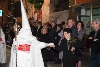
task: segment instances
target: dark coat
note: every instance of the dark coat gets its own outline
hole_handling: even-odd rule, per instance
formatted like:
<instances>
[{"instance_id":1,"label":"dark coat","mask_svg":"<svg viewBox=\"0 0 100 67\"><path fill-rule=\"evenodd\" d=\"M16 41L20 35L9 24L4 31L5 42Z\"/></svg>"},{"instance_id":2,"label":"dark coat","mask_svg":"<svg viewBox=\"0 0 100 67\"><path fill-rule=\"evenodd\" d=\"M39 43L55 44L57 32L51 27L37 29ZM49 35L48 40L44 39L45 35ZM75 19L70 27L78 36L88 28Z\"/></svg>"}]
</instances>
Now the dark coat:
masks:
<instances>
[{"instance_id":1,"label":"dark coat","mask_svg":"<svg viewBox=\"0 0 100 67\"><path fill-rule=\"evenodd\" d=\"M82 42L77 39L74 44L71 44L70 43L70 47L68 51L67 43L67 39L64 38L61 42L60 46L56 47L58 46L55 47L56 50L63 51L63 60L62 58L63 63L63 67L74 67L74 66L78 60L78 55L77 54L73 54L72 50L71 52L72 45L76 48L75 49L83 47L84 46L80 43ZM80 44L80 45L79 46L79 44Z\"/></svg>"},{"instance_id":2,"label":"dark coat","mask_svg":"<svg viewBox=\"0 0 100 67\"><path fill-rule=\"evenodd\" d=\"M57 46L59 42L61 37L57 34L61 32L61 30L60 30L58 31L54 34L54 45L56 45Z\"/></svg>"},{"instance_id":3,"label":"dark coat","mask_svg":"<svg viewBox=\"0 0 100 67\"><path fill-rule=\"evenodd\" d=\"M36 36L37 32L37 28L33 26L32 27L32 32L33 36Z\"/></svg>"},{"instance_id":4,"label":"dark coat","mask_svg":"<svg viewBox=\"0 0 100 67\"><path fill-rule=\"evenodd\" d=\"M45 62L48 58L48 52L47 48L48 47L44 48L41 50L43 59ZM43 34L45 35L42 34L40 38L40 41L43 42L48 43L49 39L49 38L48 34Z\"/></svg>"},{"instance_id":5,"label":"dark coat","mask_svg":"<svg viewBox=\"0 0 100 67\"><path fill-rule=\"evenodd\" d=\"M72 32L72 37L77 37L78 35L78 29L76 27L72 26L71 28Z\"/></svg>"},{"instance_id":6,"label":"dark coat","mask_svg":"<svg viewBox=\"0 0 100 67\"><path fill-rule=\"evenodd\" d=\"M48 43L49 41L49 37L48 33L46 34L41 34L40 41L43 42Z\"/></svg>"},{"instance_id":7,"label":"dark coat","mask_svg":"<svg viewBox=\"0 0 100 67\"><path fill-rule=\"evenodd\" d=\"M13 30L10 30L10 35L13 40L15 36L15 35Z\"/></svg>"},{"instance_id":8,"label":"dark coat","mask_svg":"<svg viewBox=\"0 0 100 67\"><path fill-rule=\"evenodd\" d=\"M54 43L54 35L56 31L56 26L52 28L51 28L49 32L49 43Z\"/></svg>"},{"instance_id":9,"label":"dark coat","mask_svg":"<svg viewBox=\"0 0 100 67\"><path fill-rule=\"evenodd\" d=\"M40 26L39 30L37 27L37 37L40 38L41 36L41 30L43 27L44 26Z\"/></svg>"},{"instance_id":10,"label":"dark coat","mask_svg":"<svg viewBox=\"0 0 100 67\"><path fill-rule=\"evenodd\" d=\"M89 37L92 37L94 39L87 39L87 45L88 43L91 47L91 52L100 53L100 29L99 29L95 38L99 40L96 41L92 41L94 40L95 32L93 30L90 34Z\"/></svg>"}]
</instances>

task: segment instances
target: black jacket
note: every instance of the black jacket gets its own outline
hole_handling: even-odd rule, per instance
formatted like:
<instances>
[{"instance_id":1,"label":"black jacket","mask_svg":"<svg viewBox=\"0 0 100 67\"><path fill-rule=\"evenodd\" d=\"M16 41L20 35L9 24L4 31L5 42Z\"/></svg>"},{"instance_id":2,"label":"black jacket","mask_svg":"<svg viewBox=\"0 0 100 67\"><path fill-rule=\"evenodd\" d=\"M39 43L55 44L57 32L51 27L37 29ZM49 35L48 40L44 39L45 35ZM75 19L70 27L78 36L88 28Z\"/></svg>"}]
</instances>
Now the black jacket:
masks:
<instances>
[{"instance_id":1,"label":"black jacket","mask_svg":"<svg viewBox=\"0 0 100 67\"><path fill-rule=\"evenodd\" d=\"M77 28L73 26L72 28L71 26L72 33L72 37L77 37L78 35L78 29Z\"/></svg>"},{"instance_id":2,"label":"black jacket","mask_svg":"<svg viewBox=\"0 0 100 67\"><path fill-rule=\"evenodd\" d=\"M58 31L54 34L54 45L58 45L59 42L61 37L57 34L61 32L61 30L60 30Z\"/></svg>"},{"instance_id":3,"label":"black jacket","mask_svg":"<svg viewBox=\"0 0 100 67\"><path fill-rule=\"evenodd\" d=\"M48 33L46 34L41 34L40 39L41 42L49 43L49 37Z\"/></svg>"},{"instance_id":4,"label":"black jacket","mask_svg":"<svg viewBox=\"0 0 100 67\"><path fill-rule=\"evenodd\" d=\"M48 52L47 48L48 47L44 48L41 50L43 59L45 62L48 58ZM40 38L40 41L43 42L48 43L49 42L49 38L48 34L43 34L45 35L42 34Z\"/></svg>"},{"instance_id":5,"label":"black jacket","mask_svg":"<svg viewBox=\"0 0 100 67\"><path fill-rule=\"evenodd\" d=\"M33 26L32 27L32 32L33 36L36 36L37 32L37 28Z\"/></svg>"},{"instance_id":6,"label":"black jacket","mask_svg":"<svg viewBox=\"0 0 100 67\"><path fill-rule=\"evenodd\" d=\"M39 30L37 27L37 36L40 40L41 33L41 30L43 27L44 26L40 26Z\"/></svg>"},{"instance_id":7,"label":"black jacket","mask_svg":"<svg viewBox=\"0 0 100 67\"><path fill-rule=\"evenodd\" d=\"M54 35L56 31L56 26L52 28L51 28L49 32L49 43L54 43Z\"/></svg>"},{"instance_id":8,"label":"black jacket","mask_svg":"<svg viewBox=\"0 0 100 67\"><path fill-rule=\"evenodd\" d=\"M77 39L75 42L76 43L70 44L70 47L68 51L67 43L67 39L64 38L61 42L60 46L56 46L55 49L61 51L63 51L63 63L64 67L65 67L68 61L76 61L77 62L78 61L78 57L77 54L73 54L73 52L71 50L72 46L76 48L75 49L84 47L82 46L84 45L80 43L82 42ZM80 45L79 46L79 44L80 44Z\"/></svg>"},{"instance_id":9,"label":"black jacket","mask_svg":"<svg viewBox=\"0 0 100 67\"><path fill-rule=\"evenodd\" d=\"M91 47L91 52L93 52L100 53L100 29L99 29L95 38L99 40L95 41L92 40L94 40L95 31L94 33L94 31L91 32L88 38L91 37L94 39L91 39L87 39L87 45L88 43Z\"/></svg>"}]
</instances>

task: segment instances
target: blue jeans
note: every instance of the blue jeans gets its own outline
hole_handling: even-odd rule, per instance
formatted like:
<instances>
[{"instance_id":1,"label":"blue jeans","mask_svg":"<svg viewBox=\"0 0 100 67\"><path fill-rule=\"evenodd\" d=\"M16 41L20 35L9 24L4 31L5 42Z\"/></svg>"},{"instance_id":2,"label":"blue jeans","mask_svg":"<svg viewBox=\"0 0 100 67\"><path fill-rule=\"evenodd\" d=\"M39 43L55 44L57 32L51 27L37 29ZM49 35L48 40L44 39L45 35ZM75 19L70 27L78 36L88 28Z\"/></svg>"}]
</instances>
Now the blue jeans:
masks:
<instances>
[{"instance_id":1,"label":"blue jeans","mask_svg":"<svg viewBox=\"0 0 100 67\"><path fill-rule=\"evenodd\" d=\"M91 67L100 67L100 53L94 53L92 52L90 57Z\"/></svg>"}]
</instances>

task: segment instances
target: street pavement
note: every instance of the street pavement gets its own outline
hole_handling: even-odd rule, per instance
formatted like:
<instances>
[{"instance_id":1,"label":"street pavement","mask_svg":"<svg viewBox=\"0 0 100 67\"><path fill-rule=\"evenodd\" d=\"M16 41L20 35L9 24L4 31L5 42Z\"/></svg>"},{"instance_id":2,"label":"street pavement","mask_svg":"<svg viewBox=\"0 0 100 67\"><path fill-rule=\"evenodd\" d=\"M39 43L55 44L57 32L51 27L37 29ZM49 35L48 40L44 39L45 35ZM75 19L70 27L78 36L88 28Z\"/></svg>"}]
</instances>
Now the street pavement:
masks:
<instances>
[{"instance_id":1,"label":"street pavement","mask_svg":"<svg viewBox=\"0 0 100 67\"><path fill-rule=\"evenodd\" d=\"M89 55L88 51L84 51L82 54L82 67L90 67L90 61L89 58L90 60ZM0 67L9 67L9 61L11 52L10 51L11 47L7 46L7 50L6 48L7 54L7 63L3 64L0 64ZM48 66L49 67L61 67L61 64L54 64L54 62L47 61L49 62L47 62Z\"/></svg>"}]
</instances>

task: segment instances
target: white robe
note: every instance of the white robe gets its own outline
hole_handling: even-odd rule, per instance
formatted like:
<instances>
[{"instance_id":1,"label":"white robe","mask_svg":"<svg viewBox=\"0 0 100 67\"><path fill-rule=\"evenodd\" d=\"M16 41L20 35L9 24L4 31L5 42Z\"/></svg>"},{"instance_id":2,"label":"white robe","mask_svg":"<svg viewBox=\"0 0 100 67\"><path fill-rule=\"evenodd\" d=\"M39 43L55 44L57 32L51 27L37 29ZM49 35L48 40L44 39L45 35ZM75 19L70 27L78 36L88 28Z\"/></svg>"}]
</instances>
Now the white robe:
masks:
<instances>
[{"instance_id":1,"label":"white robe","mask_svg":"<svg viewBox=\"0 0 100 67\"><path fill-rule=\"evenodd\" d=\"M35 38L37 37L32 36L32 34L29 23L26 16L25 10L23 5L22 0L19 1L21 1L21 5L22 17L22 27L17 36L16 40L16 42L14 38L13 44L11 50L11 56L10 60L9 67L16 67L16 64L17 66L18 67L44 67L43 58L42 59L41 49L46 47L50 45L54 45L52 44L48 44L46 43L40 42ZM18 50L18 48L21 43L22 45L25 44L30 44L30 51L27 52L25 51ZM16 63L16 57L17 59L17 64ZM16 44L16 48L15 46ZM17 57L16 56L17 54Z\"/></svg>"},{"instance_id":2,"label":"white robe","mask_svg":"<svg viewBox=\"0 0 100 67\"><path fill-rule=\"evenodd\" d=\"M0 36L2 39L2 41L0 41L0 63L6 63L6 47L5 36L1 28L0 29Z\"/></svg>"},{"instance_id":3,"label":"white robe","mask_svg":"<svg viewBox=\"0 0 100 67\"><path fill-rule=\"evenodd\" d=\"M43 42L40 42L35 37L32 37L32 41L30 43L27 43L27 44L31 44L31 47L30 47L30 52L20 51L20 50L17 50L17 67L44 67L43 58L42 58L41 49L48 46L51 44L43 43ZM26 40L25 41L22 41L20 40L16 42L16 41L13 42L12 49L11 49L11 59L10 59L9 67L16 67L16 50L14 50L14 45L16 45L16 44L26 44L25 42L26 42ZM19 41L20 41L20 42ZM18 46L18 45L17 46Z\"/></svg>"}]
</instances>

